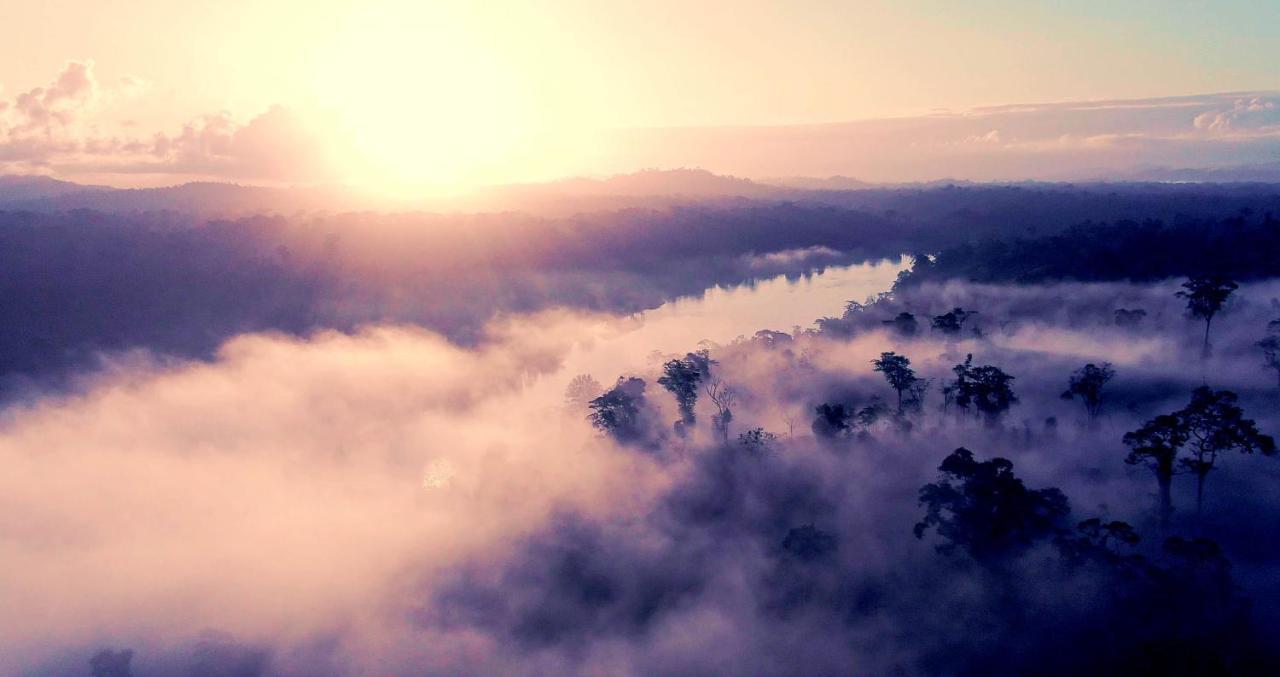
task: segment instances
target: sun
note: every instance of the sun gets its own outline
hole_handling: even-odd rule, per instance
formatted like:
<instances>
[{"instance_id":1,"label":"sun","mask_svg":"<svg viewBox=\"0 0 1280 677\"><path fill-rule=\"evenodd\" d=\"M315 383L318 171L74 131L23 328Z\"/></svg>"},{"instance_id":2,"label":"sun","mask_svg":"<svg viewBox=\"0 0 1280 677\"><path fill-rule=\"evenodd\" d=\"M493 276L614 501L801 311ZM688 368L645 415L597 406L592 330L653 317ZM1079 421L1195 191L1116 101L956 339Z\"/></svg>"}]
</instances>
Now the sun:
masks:
<instances>
[{"instance_id":1,"label":"sun","mask_svg":"<svg viewBox=\"0 0 1280 677\"><path fill-rule=\"evenodd\" d=\"M312 58L314 95L318 105L336 118L353 181L387 192L457 187L502 181L519 171L520 158L539 135L539 123L526 80L485 40L492 37L474 29L477 23L462 10L433 3L408 3L397 12L355 10Z\"/></svg>"}]
</instances>

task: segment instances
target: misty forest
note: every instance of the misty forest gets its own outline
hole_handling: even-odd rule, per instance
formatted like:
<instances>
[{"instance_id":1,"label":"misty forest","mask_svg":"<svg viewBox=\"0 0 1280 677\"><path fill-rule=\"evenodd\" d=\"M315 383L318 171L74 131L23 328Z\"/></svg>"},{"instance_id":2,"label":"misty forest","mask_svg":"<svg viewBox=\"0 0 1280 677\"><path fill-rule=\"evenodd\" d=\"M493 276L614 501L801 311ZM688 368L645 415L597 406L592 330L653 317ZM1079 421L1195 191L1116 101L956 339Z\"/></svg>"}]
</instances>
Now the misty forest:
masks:
<instances>
[{"instance_id":1,"label":"misty forest","mask_svg":"<svg viewBox=\"0 0 1280 677\"><path fill-rule=\"evenodd\" d=\"M572 0L0 0L0 677L1278 677L1280 663L1280 1Z\"/></svg>"},{"instance_id":2,"label":"misty forest","mask_svg":"<svg viewBox=\"0 0 1280 677\"><path fill-rule=\"evenodd\" d=\"M1280 462L1280 192L1274 184L921 184L845 189L778 187L685 170L615 177L608 195L526 194L499 212L385 212L298 208L288 193L215 184L125 192L10 179L0 210L0 671L33 675L663 674L878 675L1279 674ZM690 196L680 186L718 181L720 191Z\"/></svg>"}]
</instances>

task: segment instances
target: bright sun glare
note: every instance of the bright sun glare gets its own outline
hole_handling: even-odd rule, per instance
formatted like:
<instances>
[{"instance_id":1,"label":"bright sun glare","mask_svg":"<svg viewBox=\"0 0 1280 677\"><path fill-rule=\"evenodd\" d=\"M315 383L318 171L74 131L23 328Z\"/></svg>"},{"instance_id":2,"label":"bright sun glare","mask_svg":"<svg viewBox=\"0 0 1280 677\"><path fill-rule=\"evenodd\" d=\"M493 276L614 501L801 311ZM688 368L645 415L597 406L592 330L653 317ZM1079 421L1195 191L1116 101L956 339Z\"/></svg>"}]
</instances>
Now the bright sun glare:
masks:
<instances>
[{"instance_id":1,"label":"bright sun glare","mask_svg":"<svg viewBox=\"0 0 1280 677\"><path fill-rule=\"evenodd\" d=\"M317 60L314 87L319 106L335 114L355 182L390 193L420 190L427 186L443 189L499 181L537 134L538 123L531 99L517 73L467 28L466 17L429 3L411 3L404 12L358 11L340 28Z\"/></svg>"}]
</instances>

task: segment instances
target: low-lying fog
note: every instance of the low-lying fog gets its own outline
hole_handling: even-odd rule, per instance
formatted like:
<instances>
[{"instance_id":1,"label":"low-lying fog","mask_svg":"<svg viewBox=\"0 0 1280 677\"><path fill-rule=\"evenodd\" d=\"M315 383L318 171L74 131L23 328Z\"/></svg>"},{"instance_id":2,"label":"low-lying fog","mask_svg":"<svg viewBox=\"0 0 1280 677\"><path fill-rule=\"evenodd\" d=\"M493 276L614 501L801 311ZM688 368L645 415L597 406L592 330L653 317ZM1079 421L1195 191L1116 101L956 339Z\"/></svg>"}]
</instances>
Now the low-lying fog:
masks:
<instances>
[{"instance_id":1,"label":"low-lying fog","mask_svg":"<svg viewBox=\"0 0 1280 677\"><path fill-rule=\"evenodd\" d=\"M1071 501L1071 523L1093 517L1126 521L1144 536L1135 552L1159 555L1154 478L1145 467L1127 465L1121 436L1155 415L1183 407L1197 385L1233 390L1263 433L1280 434L1276 380L1254 344L1279 315L1280 281L1243 285L1212 327L1213 355L1200 362L1202 323L1185 317L1177 283L1016 286L925 285L822 324L822 331L793 331L889 287L900 266L884 262L718 290L631 318L557 310L496 320L477 348L461 348L426 330L393 325L309 336L241 335L225 343L214 362L171 364L135 354L116 357L83 393L16 404L3 411L0 449L0 673L85 674L98 651L132 650L132 674L739 674L972 672L993 652L1012 651L1003 665L1032 665L1083 650L1061 646L1092 623L1096 578L1046 575L1038 562L1047 544L995 574L935 551L939 536L911 534L924 512L916 500L944 457L964 445L980 460L1004 455L1030 488L1059 487ZM1203 516L1195 520L1193 480L1175 477L1172 533L1211 535L1234 563L1234 578L1267 625L1280 598L1271 536L1280 528L1280 464L1274 458L1223 454L1207 482ZM870 362L890 349L907 356L921 377L935 379L907 432L886 414L845 438L819 439L811 432L817 404L892 405L896 396ZM621 444L591 428L584 405L565 402L564 389L577 374L590 374L606 389L621 375L645 379L644 443ZM700 390L691 432L675 436L676 402L657 382L663 361L703 347L714 361L709 373L737 394L727 441L718 440L712 401ZM992 426L945 408L941 387L968 353L1011 374L1018 402ZM1088 362L1113 364L1099 426L1087 427L1081 404L1060 398L1071 373ZM956 307L978 311L961 335L930 332L928 319ZM1012 599L1033 615L1053 615L1058 640L1038 621L982 613ZM778 436L754 447L737 436L756 427ZM908 311L922 322L914 335L889 322ZM1143 319L1118 327L1115 310L1140 308ZM808 551L786 544L820 531Z\"/></svg>"}]
</instances>

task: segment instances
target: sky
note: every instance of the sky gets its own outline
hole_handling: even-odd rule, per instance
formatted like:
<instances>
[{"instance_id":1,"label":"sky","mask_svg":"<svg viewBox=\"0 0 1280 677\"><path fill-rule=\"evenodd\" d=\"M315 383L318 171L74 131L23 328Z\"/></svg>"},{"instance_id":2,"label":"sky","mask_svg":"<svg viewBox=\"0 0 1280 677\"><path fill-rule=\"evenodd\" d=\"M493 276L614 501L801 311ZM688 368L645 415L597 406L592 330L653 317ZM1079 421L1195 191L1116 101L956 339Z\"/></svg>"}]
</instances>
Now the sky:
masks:
<instances>
[{"instance_id":1,"label":"sky","mask_svg":"<svg viewBox=\"0 0 1280 677\"><path fill-rule=\"evenodd\" d=\"M1224 92L1268 93L1280 88L1274 62L1280 30L1280 3L1234 0L1215 2L776 2L446 2L313 0L306 2L228 0L201 2L51 0L39 3L4 0L6 20L0 29L0 163L9 173L37 173L123 185L159 185L201 178L262 183L356 182L395 190L540 180L697 160L711 169L759 175L769 170L680 152L637 155L619 147L619 130L792 127L885 118L952 119L986 106L1151 98ZM878 171L874 157L849 167L874 180L931 179L916 171ZM805 163L802 149L790 148L779 170L826 171L831 163ZM1001 176L1001 171L974 171L977 178Z\"/></svg>"}]
</instances>

